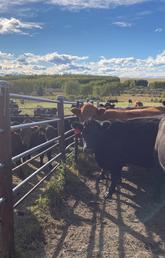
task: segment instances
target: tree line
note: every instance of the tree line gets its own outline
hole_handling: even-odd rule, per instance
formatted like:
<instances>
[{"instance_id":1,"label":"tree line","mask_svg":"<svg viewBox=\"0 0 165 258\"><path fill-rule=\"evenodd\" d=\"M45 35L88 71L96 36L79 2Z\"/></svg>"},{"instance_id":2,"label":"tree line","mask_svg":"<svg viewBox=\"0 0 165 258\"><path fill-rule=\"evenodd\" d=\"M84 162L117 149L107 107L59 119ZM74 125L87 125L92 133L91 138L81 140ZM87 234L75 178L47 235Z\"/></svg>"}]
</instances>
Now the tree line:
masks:
<instances>
[{"instance_id":1,"label":"tree line","mask_svg":"<svg viewBox=\"0 0 165 258\"><path fill-rule=\"evenodd\" d=\"M160 91L165 93L165 81L156 81L150 82L146 80L141 79L137 80L132 79L121 82L119 77L111 76L102 76L80 75L34 75L14 76L8 75L0 78L0 80L7 80L11 85L10 91L13 93L17 93L22 94L43 96L44 95L57 95L60 93L66 96L74 97L75 96L81 96L85 97L92 96L100 96L98 97L107 96L118 96L126 92L140 92L141 94L146 93L150 93L156 91Z\"/></svg>"}]
</instances>

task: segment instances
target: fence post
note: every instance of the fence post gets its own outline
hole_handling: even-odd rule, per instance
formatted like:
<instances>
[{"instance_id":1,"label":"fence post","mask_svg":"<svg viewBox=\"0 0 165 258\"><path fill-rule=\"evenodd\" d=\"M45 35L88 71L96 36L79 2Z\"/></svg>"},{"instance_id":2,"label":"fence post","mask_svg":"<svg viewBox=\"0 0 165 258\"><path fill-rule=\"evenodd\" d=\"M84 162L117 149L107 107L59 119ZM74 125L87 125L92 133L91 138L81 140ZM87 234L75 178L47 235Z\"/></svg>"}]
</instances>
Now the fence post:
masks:
<instances>
[{"instance_id":1,"label":"fence post","mask_svg":"<svg viewBox=\"0 0 165 258\"><path fill-rule=\"evenodd\" d=\"M12 186L11 158L11 137L10 128L9 105L9 84L5 81L0 81L0 161L1 165L0 170L0 197L2 201L0 205L0 257L5 258L12 258L14 255L14 228L13 209Z\"/></svg>"},{"instance_id":2,"label":"fence post","mask_svg":"<svg viewBox=\"0 0 165 258\"><path fill-rule=\"evenodd\" d=\"M57 103L58 114L58 118L60 118L60 121L58 121L58 135L62 137L60 138L59 143L60 147L60 151L62 154L62 160L65 161L65 137L64 133L65 131L64 116L64 103L62 99Z\"/></svg>"}]
</instances>

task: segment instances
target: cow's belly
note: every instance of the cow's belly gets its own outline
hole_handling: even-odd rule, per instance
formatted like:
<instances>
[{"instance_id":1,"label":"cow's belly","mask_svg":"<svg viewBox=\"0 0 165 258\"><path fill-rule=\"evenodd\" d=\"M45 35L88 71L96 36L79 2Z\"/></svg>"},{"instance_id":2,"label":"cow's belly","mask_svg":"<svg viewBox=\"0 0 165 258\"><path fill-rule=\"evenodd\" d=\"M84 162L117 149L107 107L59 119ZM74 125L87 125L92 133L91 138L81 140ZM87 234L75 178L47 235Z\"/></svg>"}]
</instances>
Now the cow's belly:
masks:
<instances>
[{"instance_id":1,"label":"cow's belly","mask_svg":"<svg viewBox=\"0 0 165 258\"><path fill-rule=\"evenodd\" d=\"M95 154L96 160L99 166L104 169L109 170L113 170L121 168L126 165L131 165L140 166L146 168L152 168L154 165L154 155L152 151L148 152L142 152L140 153L132 150L132 151L128 153L123 151L121 151L117 154L115 155L109 152L105 153L103 151Z\"/></svg>"}]
</instances>

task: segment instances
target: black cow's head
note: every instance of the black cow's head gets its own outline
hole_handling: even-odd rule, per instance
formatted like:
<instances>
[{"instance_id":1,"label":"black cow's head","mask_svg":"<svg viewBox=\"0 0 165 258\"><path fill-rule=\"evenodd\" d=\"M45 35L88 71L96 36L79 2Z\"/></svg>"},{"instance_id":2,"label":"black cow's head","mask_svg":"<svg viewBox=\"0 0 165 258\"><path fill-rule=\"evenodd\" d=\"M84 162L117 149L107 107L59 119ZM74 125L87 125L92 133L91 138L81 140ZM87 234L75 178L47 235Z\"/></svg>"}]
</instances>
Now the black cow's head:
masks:
<instances>
[{"instance_id":1,"label":"black cow's head","mask_svg":"<svg viewBox=\"0 0 165 258\"><path fill-rule=\"evenodd\" d=\"M99 147L99 143L100 143L104 133L105 129L110 126L110 122L105 122L102 124L94 120L89 120L83 124L81 123L77 123L73 124L73 127L76 129L80 129L82 133L83 141L83 150L89 152L93 152Z\"/></svg>"}]
</instances>

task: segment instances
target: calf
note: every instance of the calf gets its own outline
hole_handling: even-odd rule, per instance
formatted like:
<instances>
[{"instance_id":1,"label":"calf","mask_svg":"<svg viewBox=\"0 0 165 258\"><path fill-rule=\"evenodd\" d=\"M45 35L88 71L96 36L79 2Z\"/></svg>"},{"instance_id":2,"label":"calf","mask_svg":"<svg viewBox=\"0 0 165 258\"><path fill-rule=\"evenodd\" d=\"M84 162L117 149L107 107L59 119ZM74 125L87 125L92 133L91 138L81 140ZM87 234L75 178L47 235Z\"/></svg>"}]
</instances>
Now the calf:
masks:
<instances>
[{"instance_id":1,"label":"calf","mask_svg":"<svg viewBox=\"0 0 165 258\"><path fill-rule=\"evenodd\" d=\"M11 139L12 153L12 157L14 157L20 154L24 151L24 145L23 145L21 137L19 131L13 131L15 132L11 132ZM18 174L21 177L19 178L24 178L25 176L21 167L20 166ZM16 166L20 165L21 164L21 160L21 159L14 162Z\"/></svg>"},{"instance_id":2,"label":"calf","mask_svg":"<svg viewBox=\"0 0 165 258\"><path fill-rule=\"evenodd\" d=\"M112 181L108 192L106 196L107 197L111 198L115 190L117 184L120 179L122 167L129 164L145 167L146 168L155 167L154 152L154 147L158 129L160 119L156 118L138 118L136 119L132 119L125 121L116 121L112 123L104 122L101 126L101 124L93 120L87 122L83 125L82 129L82 133L84 141L84 148L92 150L94 152L96 160L98 164L102 169L110 172ZM154 176L157 180L158 175Z\"/></svg>"}]
</instances>

